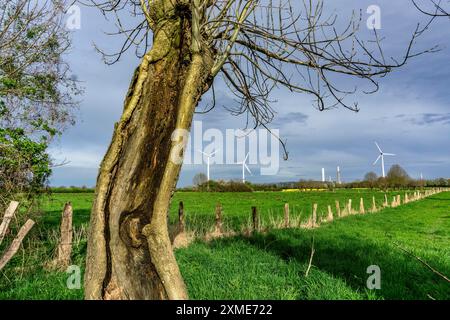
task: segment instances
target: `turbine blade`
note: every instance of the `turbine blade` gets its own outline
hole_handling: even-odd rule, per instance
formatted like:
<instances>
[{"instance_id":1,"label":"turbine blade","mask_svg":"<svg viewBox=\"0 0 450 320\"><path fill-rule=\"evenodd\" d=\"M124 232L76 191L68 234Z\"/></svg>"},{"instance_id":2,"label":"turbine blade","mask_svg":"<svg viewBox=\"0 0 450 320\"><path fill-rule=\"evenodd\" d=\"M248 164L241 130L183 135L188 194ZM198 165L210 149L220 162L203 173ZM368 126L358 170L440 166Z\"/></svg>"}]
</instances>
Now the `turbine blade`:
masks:
<instances>
[{"instance_id":1,"label":"turbine blade","mask_svg":"<svg viewBox=\"0 0 450 320\"><path fill-rule=\"evenodd\" d=\"M252 176L252 173L248 166L244 163L245 168Z\"/></svg>"},{"instance_id":2,"label":"turbine blade","mask_svg":"<svg viewBox=\"0 0 450 320\"><path fill-rule=\"evenodd\" d=\"M380 152L380 153L384 153L383 152L377 142L375 142L376 147L377 147Z\"/></svg>"},{"instance_id":3,"label":"turbine blade","mask_svg":"<svg viewBox=\"0 0 450 320\"><path fill-rule=\"evenodd\" d=\"M246 162L249 156L249 154L248 152L244 160L244 164Z\"/></svg>"},{"instance_id":4,"label":"turbine blade","mask_svg":"<svg viewBox=\"0 0 450 320\"><path fill-rule=\"evenodd\" d=\"M215 154L219 151L221 150L219 149L218 149L213 152L209 154L209 156L213 156Z\"/></svg>"},{"instance_id":5,"label":"turbine blade","mask_svg":"<svg viewBox=\"0 0 450 320\"><path fill-rule=\"evenodd\" d=\"M380 154L373 164L374 165L378 162L381 157L381 156Z\"/></svg>"},{"instance_id":6,"label":"turbine blade","mask_svg":"<svg viewBox=\"0 0 450 320\"><path fill-rule=\"evenodd\" d=\"M395 156L395 154L389 153L384 153L384 155L389 156Z\"/></svg>"}]
</instances>

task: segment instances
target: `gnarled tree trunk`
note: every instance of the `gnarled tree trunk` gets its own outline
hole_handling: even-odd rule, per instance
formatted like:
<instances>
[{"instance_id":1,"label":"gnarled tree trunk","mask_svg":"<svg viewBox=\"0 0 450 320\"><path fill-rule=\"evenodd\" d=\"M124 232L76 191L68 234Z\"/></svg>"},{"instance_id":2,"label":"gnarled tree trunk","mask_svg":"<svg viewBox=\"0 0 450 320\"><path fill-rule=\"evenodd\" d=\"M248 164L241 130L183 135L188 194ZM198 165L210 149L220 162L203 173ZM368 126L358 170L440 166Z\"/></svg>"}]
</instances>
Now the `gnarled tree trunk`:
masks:
<instances>
[{"instance_id":1,"label":"gnarled tree trunk","mask_svg":"<svg viewBox=\"0 0 450 320\"><path fill-rule=\"evenodd\" d=\"M165 12L155 28L153 47L136 71L127 96L122 117L116 125L111 144L101 165L96 188L96 197L92 210L85 281L85 295L87 299L187 299L187 292L172 250L167 227L167 217L170 200L181 168L181 163L171 161L171 155L177 152L177 145L181 140L172 141L172 135L177 128L189 130L195 108L203 94L210 86L211 55L207 52L192 52L190 19L174 13L171 17Z\"/></svg>"}]
</instances>

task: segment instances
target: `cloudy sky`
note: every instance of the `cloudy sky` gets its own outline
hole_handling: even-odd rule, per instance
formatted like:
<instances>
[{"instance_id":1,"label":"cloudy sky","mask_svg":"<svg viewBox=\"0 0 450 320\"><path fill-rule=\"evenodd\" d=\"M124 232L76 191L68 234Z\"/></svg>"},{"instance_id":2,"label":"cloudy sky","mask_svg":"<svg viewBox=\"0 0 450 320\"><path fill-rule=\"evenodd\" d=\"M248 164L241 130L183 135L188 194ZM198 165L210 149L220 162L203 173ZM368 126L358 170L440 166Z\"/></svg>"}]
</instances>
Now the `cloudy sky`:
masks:
<instances>
[{"instance_id":1,"label":"cloudy sky","mask_svg":"<svg viewBox=\"0 0 450 320\"><path fill-rule=\"evenodd\" d=\"M270 128L279 129L281 139L286 142L290 158L286 161L280 160L280 169L277 175L261 175L258 164L250 165L253 175L248 176L248 180L255 182L288 181L303 179L320 179L322 167L326 168L327 174L335 177L336 165L341 167L343 180L348 181L362 178L366 172L374 170L381 175L381 167L371 165L378 155L373 141L378 142L386 152L396 153L395 157L386 158L387 167L395 163L402 165L413 177L418 177L422 172L425 178L450 177L450 46L450 23L449 18L434 22L428 30L417 42L413 50L420 51L439 45L441 50L436 53L420 56L409 61L407 65L382 79L380 90L373 95L355 94L349 101L357 101L361 110L357 113L341 108L320 112L313 107L310 97L291 93L281 89L274 91L272 108L276 111L275 119ZM113 66L103 64L100 56L94 49L93 42L105 49L116 49L121 43L120 39L107 36L103 32L111 30L112 22L105 21L95 9L81 7L81 29L75 31L73 47L67 59L78 79L82 81L86 91L77 116L77 124L64 133L62 137L51 146L51 154L58 162L67 161L65 166L55 168L51 182L53 186L85 185L94 187L99 164L109 144L114 124L120 117L124 98L132 74L139 61L131 52ZM362 10L364 20L370 16L366 12L369 5L378 5L381 9L381 29L378 33L384 37L383 44L387 55L401 57L418 22L426 23L425 17L416 11L408 0L389 1L341 0L338 5L335 1L325 1L326 11L335 10L341 23L345 22L354 10ZM245 117L233 117L225 108L234 104L232 95L218 80L216 90L218 103L216 109L206 115L197 114L194 120L202 123L203 129L216 128L225 134L225 129L241 129L245 127ZM242 173L238 165L215 164L211 168L211 179L238 179ZM184 165L178 186L191 185L194 174L206 171L206 164Z\"/></svg>"}]
</instances>

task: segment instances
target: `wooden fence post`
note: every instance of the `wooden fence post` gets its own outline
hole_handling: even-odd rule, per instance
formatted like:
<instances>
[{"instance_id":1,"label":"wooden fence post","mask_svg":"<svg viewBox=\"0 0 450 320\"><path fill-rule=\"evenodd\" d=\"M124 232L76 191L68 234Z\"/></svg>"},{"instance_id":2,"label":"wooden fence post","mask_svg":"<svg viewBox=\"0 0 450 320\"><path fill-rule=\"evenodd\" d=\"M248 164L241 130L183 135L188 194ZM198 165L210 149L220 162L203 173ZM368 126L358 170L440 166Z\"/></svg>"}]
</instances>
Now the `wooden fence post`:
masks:
<instances>
[{"instance_id":1,"label":"wooden fence post","mask_svg":"<svg viewBox=\"0 0 450 320\"><path fill-rule=\"evenodd\" d=\"M327 220L329 221L333 221L334 217L333 219L333 214L332 210L331 205L328 205L328 215Z\"/></svg>"},{"instance_id":2,"label":"wooden fence post","mask_svg":"<svg viewBox=\"0 0 450 320\"><path fill-rule=\"evenodd\" d=\"M290 220L289 213L289 204L287 203L285 203L284 210L284 226L285 228L289 228L290 224L289 218Z\"/></svg>"},{"instance_id":3,"label":"wooden fence post","mask_svg":"<svg viewBox=\"0 0 450 320\"><path fill-rule=\"evenodd\" d=\"M5 212L2 223L1 222L0 229L0 244L1 244L7 232L10 222L14 216L17 209L19 205L19 203L15 201L11 201L8 207Z\"/></svg>"},{"instance_id":4,"label":"wooden fence post","mask_svg":"<svg viewBox=\"0 0 450 320\"><path fill-rule=\"evenodd\" d=\"M385 206L383 207L388 207L389 206L387 194L385 192L384 196L385 200L383 205Z\"/></svg>"},{"instance_id":5,"label":"wooden fence post","mask_svg":"<svg viewBox=\"0 0 450 320\"><path fill-rule=\"evenodd\" d=\"M352 213L352 199L349 199L348 202L347 207L348 215L351 215Z\"/></svg>"},{"instance_id":6,"label":"wooden fence post","mask_svg":"<svg viewBox=\"0 0 450 320\"><path fill-rule=\"evenodd\" d=\"M363 198L360 198L360 214L365 214L365 211L364 202Z\"/></svg>"},{"instance_id":7,"label":"wooden fence post","mask_svg":"<svg viewBox=\"0 0 450 320\"><path fill-rule=\"evenodd\" d=\"M57 268L63 270L69 266L71 262L72 245L73 235L73 228L72 224L73 218L73 209L71 203L67 202L64 207L62 214L60 229L60 240L57 249L57 257L53 260L52 267Z\"/></svg>"},{"instance_id":8,"label":"wooden fence post","mask_svg":"<svg viewBox=\"0 0 450 320\"><path fill-rule=\"evenodd\" d=\"M393 196L393 201L392 199L391 207L396 207L396 200L397 200L396 196Z\"/></svg>"},{"instance_id":9,"label":"wooden fence post","mask_svg":"<svg viewBox=\"0 0 450 320\"><path fill-rule=\"evenodd\" d=\"M253 231L259 231L260 225L259 217L257 209L257 207L253 206L252 209L252 215L253 227Z\"/></svg>"},{"instance_id":10,"label":"wooden fence post","mask_svg":"<svg viewBox=\"0 0 450 320\"><path fill-rule=\"evenodd\" d=\"M377 209L375 196L373 196L372 201L372 212L377 212Z\"/></svg>"},{"instance_id":11,"label":"wooden fence post","mask_svg":"<svg viewBox=\"0 0 450 320\"><path fill-rule=\"evenodd\" d=\"M18 251L23 240L28 233L34 225L34 221L30 219L21 227L21 228L10 246L3 256L1 257L0 262L0 269L1 271L4 267L12 258L17 252Z\"/></svg>"},{"instance_id":12,"label":"wooden fence post","mask_svg":"<svg viewBox=\"0 0 450 320\"><path fill-rule=\"evenodd\" d=\"M336 209L337 217L341 217L341 211L340 204L338 200L335 201L336 207Z\"/></svg>"},{"instance_id":13,"label":"wooden fence post","mask_svg":"<svg viewBox=\"0 0 450 320\"><path fill-rule=\"evenodd\" d=\"M178 233L182 233L185 232L185 220L184 205L183 201L180 201L179 203L178 216Z\"/></svg>"},{"instance_id":14,"label":"wooden fence post","mask_svg":"<svg viewBox=\"0 0 450 320\"><path fill-rule=\"evenodd\" d=\"M312 226L313 228L316 227L317 219L317 209L318 205L316 204L313 205L312 221Z\"/></svg>"},{"instance_id":15,"label":"wooden fence post","mask_svg":"<svg viewBox=\"0 0 450 320\"><path fill-rule=\"evenodd\" d=\"M216 207L215 216L215 233L222 233L223 231L222 212L222 207L220 203L217 203Z\"/></svg>"}]
</instances>

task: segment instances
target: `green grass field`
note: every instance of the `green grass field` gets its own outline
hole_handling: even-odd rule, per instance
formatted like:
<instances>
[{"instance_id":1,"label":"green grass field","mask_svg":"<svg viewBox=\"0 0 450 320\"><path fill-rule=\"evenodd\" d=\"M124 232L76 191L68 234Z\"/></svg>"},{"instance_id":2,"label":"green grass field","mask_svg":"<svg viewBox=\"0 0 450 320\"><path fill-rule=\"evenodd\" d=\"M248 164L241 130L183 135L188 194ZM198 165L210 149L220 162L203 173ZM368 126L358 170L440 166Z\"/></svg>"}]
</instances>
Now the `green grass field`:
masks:
<instances>
[{"instance_id":1,"label":"green grass field","mask_svg":"<svg viewBox=\"0 0 450 320\"><path fill-rule=\"evenodd\" d=\"M352 207L358 211L360 198L364 199L366 208L370 208L372 204L372 197L375 196L378 208L382 206L385 192L366 190L340 190L333 192L268 192L240 193L176 192L170 206L170 221L173 223L177 221L179 202L183 200L186 219L187 228L201 235L207 232L214 225L216 203L220 203L223 208L223 216L225 228L236 230L240 230L242 226L248 224L251 214L251 206L257 206L263 225L268 224L271 219L283 217L284 204L289 202L291 219L305 221L311 216L313 203L318 204L318 214L319 218L326 215L329 204L335 212L335 201L338 200L342 209L346 206L348 199L352 199ZM46 223L59 225L60 214L65 202L70 201L74 204L74 224L78 225L89 222L90 210L94 194L70 193L68 194L55 194L44 201L44 207L47 214L45 218ZM406 192L387 192L389 202L391 202L394 195L402 194Z\"/></svg>"},{"instance_id":2,"label":"green grass field","mask_svg":"<svg viewBox=\"0 0 450 320\"><path fill-rule=\"evenodd\" d=\"M445 275L450 276L450 191L396 208L389 208L375 214L349 216L312 230L294 228L274 231L249 237L240 236L208 242L197 241L187 248L177 250L176 254L191 297L195 299L450 299L450 284L431 271L413 257L400 250L399 246L420 257L431 266ZM56 194L44 201L45 212L30 236L24 243L24 247L0 274L0 299L83 299L83 290L69 290L66 286L67 275L63 272L50 272L43 269L43 264L51 259L56 244L61 210L65 201L72 201L74 208L75 239L73 257L73 263L83 267L86 250L86 231L93 194ZM288 202L291 207L291 215L307 219L313 203L318 203L320 212L325 211L327 205L334 205L335 200L341 201L341 207L349 198L353 199L355 210L362 196L368 208L374 194L380 206L384 197L384 193L362 190L299 193L293 192L235 193L176 193L171 209L171 220L175 221L178 202L183 200L190 229L205 228L214 221L214 209L217 202L222 203L225 220L230 228L238 227L250 218L250 206L257 206L263 219L282 215L284 203ZM381 268L381 290L370 290L366 288L367 268L372 264ZM311 250L311 241L314 236L315 251L309 276L305 277Z\"/></svg>"}]
</instances>

